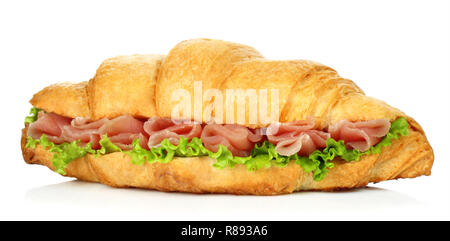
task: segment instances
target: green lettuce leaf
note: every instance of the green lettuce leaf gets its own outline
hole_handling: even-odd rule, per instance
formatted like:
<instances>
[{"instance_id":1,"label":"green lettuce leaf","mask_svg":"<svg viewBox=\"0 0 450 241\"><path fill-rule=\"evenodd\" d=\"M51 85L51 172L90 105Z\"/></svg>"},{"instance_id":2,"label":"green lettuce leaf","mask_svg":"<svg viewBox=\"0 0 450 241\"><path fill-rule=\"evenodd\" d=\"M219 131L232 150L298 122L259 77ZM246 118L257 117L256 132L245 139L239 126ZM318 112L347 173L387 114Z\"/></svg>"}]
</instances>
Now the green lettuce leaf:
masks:
<instances>
[{"instance_id":1,"label":"green lettuce leaf","mask_svg":"<svg viewBox=\"0 0 450 241\"><path fill-rule=\"evenodd\" d=\"M38 143L43 147L49 149L49 151L55 153L52 158L51 161L54 167L56 172L62 175L66 175L65 167L72 161L76 159L84 156L89 153L94 154L95 152L91 147L91 142L84 146L79 146L80 140L76 141L59 144L55 144L48 139L44 133L39 139L34 139L30 137L27 137L27 142L26 147L35 148Z\"/></svg>"},{"instance_id":2,"label":"green lettuce leaf","mask_svg":"<svg viewBox=\"0 0 450 241\"><path fill-rule=\"evenodd\" d=\"M391 145L393 139L398 139L400 135L401 136L407 136L409 133L409 125L405 117L401 117L391 123L391 125L390 129L388 133L377 145L373 146L370 150L372 154L377 154L381 153L381 148L384 147Z\"/></svg>"},{"instance_id":3,"label":"green lettuce leaf","mask_svg":"<svg viewBox=\"0 0 450 241\"><path fill-rule=\"evenodd\" d=\"M130 155L132 163L141 165L147 162L151 163L156 162L166 163L171 161L175 156L180 157L189 157L208 156L217 160L213 165L217 169L231 168L236 166L238 164L243 164L251 171L260 169L266 167L270 167L274 156L279 158L274 160L278 165L283 166L287 165L287 158L281 158L276 152L273 145L267 142L266 142L260 147L256 145L252 155L245 157L241 157L233 156L226 146L220 145L219 144L217 152L213 152L206 149L199 138L194 138L190 141L184 137L180 137L179 144L175 146L166 139L162 141L160 147L154 147L149 150L147 150L141 147L138 140L134 140L132 150L123 152ZM268 145L272 145L271 154L267 154L269 150Z\"/></svg>"},{"instance_id":4,"label":"green lettuce leaf","mask_svg":"<svg viewBox=\"0 0 450 241\"><path fill-rule=\"evenodd\" d=\"M213 164L214 167L218 169L223 169L227 167L234 167L236 164L233 159L234 159L233 155L232 155L231 151L228 150L227 147L224 146L219 144L217 152L209 152L209 157L217 159L217 162Z\"/></svg>"},{"instance_id":5,"label":"green lettuce leaf","mask_svg":"<svg viewBox=\"0 0 450 241\"><path fill-rule=\"evenodd\" d=\"M139 139L135 139L132 144L133 148L133 149L129 151L125 151L131 158L132 163L137 165L141 165L148 161L150 162L155 159L155 157L153 153L143 148L139 145Z\"/></svg>"},{"instance_id":6,"label":"green lettuce leaf","mask_svg":"<svg viewBox=\"0 0 450 241\"><path fill-rule=\"evenodd\" d=\"M122 150L117 146L111 142L107 135L102 135L102 137L99 142L101 148L96 151L95 154L98 158L99 155L102 155L114 152L121 152Z\"/></svg>"},{"instance_id":7,"label":"green lettuce leaf","mask_svg":"<svg viewBox=\"0 0 450 241\"><path fill-rule=\"evenodd\" d=\"M30 124L36 121L37 120L38 112L42 110L41 109L34 107L32 107L29 113L30 115L26 117L25 118L24 122L25 126L26 124Z\"/></svg>"},{"instance_id":8,"label":"green lettuce leaf","mask_svg":"<svg viewBox=\"0 0 450 241\"><path fill-rule=\"evenodd\" d=\"M91 143L89 143L83 146L78 144L82 141L79 140L71 142L67 142L60 144L55 144L49 140L44 133L39 139L34 139L28 135L26 146L28 148L35 148L38 143L43 147L49 149L49 151L55 153L51 160L56 172L62 175L67 175L65 169L69 163L78 158L80 158L88 154L93 154L97 157L101 155L119 151L121 151L121 149L112 143L105 134L100 141L101 148L98 150L93 150Z\"/></svg>"},{"instance_id":9,"label":"green lettuce leaf","mask_svg":"<svg viewBox=\"0 0 450 241\"><path fill-rule=\"evenodd\" d=\"M55 153L52 158L52 163L55 168L55 172L60 173L58 174L66 175L65 167L71 162L76 159L84 156L89 153L94 154L95 152L91 147L91 143L86 144L84 147L79 145L80 141L79 141L75 141L68 143L63 143L59 145L55 145L54 147L50 148L50 151Z\"/></svg>"},{"instance_id":10,"label":"green lettuce leaf","mask_svg":"<svg viewBox=\"0 0 450 241\"><path fill-rule=\"evenodd\" d=\"M157 161L162 163L166 163L171 161L174 156L182 157L186 157L203 156L208 155L208 151L202 144L201 140L198 138L194 138L189 142L187 138L183 137L180 137L179 145L176 146L170 143L169 139L164 139L161 143L159 147L154 147L149 150L141 147L139 143L139 139L134 140L132 144L132 149L128 151L123 151L131 157L132 163L139 165L141 165L147 162L151 163Z\"/></svg>"}]
</instances>

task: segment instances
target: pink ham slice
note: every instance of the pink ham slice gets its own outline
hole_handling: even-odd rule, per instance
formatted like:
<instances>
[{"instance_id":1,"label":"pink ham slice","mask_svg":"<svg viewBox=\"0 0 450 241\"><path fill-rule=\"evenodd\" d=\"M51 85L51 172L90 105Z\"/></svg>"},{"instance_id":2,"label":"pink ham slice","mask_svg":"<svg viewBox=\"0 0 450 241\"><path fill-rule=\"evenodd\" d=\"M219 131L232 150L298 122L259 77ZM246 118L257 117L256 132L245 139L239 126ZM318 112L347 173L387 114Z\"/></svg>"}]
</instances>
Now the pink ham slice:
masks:
<instances>
[{"instance_id":1,"label":"pink ham slice","mask_svg":"<svg viewBox=\"0 0 450 241\"><path fill-rule=\"evenodd\" d=\"M102 135L106 134L111 137L120 134L126 133L131 134L135 134L144 133L144 128L143 130L144 122L141 121L129 115L122 115L106 122L99 128L98 129L99 134Z\"/></svg>"},{"instance_id":2,"label":"pink ham slice","mask_svg":"<svg viewBox=\"0 0 450 241\"><path fill-rule=\"evenodd\" d=\"M88 142L92 143L92 148L96 149L100 147L99 143L100 137L100 136L97 129L79 129L70 125L66 125L61 128L62 130L62 134L61 132L60 138L66 142L70 142L74 140L81 140L82 143L88 143Z\"/></svg>"},{"instance_id":3,"label":"pink ham slice","mask_svg":"<svg viewBox=\"0 0 450 241\"><path fill-rule=\"evenodd\" d=\"M139 143L141 147L147 147L148 139L145 135L141 133L135 134L126 133L122 133L117 135L116 135L109 138L112 143L113 143L123 150L129 150L133 148L132 143L135 139L139 139Z\"/></svg>"},{"instance_id":4,"label":"pink ham slice","mask_svg":"<svg viewBox=\"0 0 450 241\"><path fill-rule=\"evenodd\" d=\"M71 122L71 126L72 126L79 129L98 129L109 121L109 119L105 118L92 122L87 118L79 117L75 117Z\"/></svg>"},{"instance_id":5,"label":"pink ham slice","mask_svg":"<svg viewBox=\"0 0 450 241\"><path fill-rule=\"evenodd\" d=\"M39 139L43 133L49 138L49 140L57 144L65 142L65 141L62 137L61 139L62 129L65 126L70 125L71 119L56 114L50 113L38 112L38 119L33 123L32 123L28 129L28 135L35 139Z\"/></svg>"},{"instance_id":6,"label":"pink ham slice","mask_svg":"<svg viewBox=\"0 0 450 241\"><path fill-rule=\"evenodd\" d=\"M219 144L223 145L231 151L234 156L249 156L250 152L254 147L255 143L260 142L263 138L263 136L260 129L252 130L245 127L233 124L227 124L223 125L217 124L207 124L204 128L201 137L203 143L206 148L211 151L215 152L219 149Z\"/></svg>"},{"instance_id":7,"label":"pink ham slice","mask_svg":"<svg viewBox=\"0 0 450 241\"><path fill-rule=\"evenodd\" d=\"M375 145L387 134L389 130L391 125L389 121L384 119L378 119L376 120L365 121L357 122L350 122L346 120L340 121L333 125L329 126L329 131L332 137L336 140L344 140L348 148L356 149L362 152L367 151L371 147Z\"/></svg>"},{"instance_id":8,"label":"pink ham slice","mask_svg":"<svg viewBox=\"0 0 450 241\"><path fill-rule=\"evenodd\" d=\"M61 128L62 132L60 137L64 140L68 142L75 140L81 140L82 143L86 143L90 142L92 145L92 149L96 149L100 148L99 140L101 139L98 129L110 121L106 118L104 118L93 122L89 122L89 119L85 118L77 117L70 122L70 125L66 125Z\"/></svg>"},{"instance_id":9,"label":"pink ham slice","mask_svg":"<svg viewBox=\"0 0 450 241\"><path fill-rule=\"evenodd\" d=\"M178 145L180 137L184 137L190 140L195 137L200 138L202 132L202 128L200 124L195 122L187 121L179 121L175 122L170 119L166 118L153 117L144 123L144 129L146 133L150 136L148 140L148 147L154 147L158 146L164 139L168 139L172 145Z\"/></svg>"},{"instance_id":10,"label":"pink ham slice","mask_svg":"<svg viewBox=\"0 0 450 241\"><path fill-rule=\"evenodd\" d=\"M147 149L147 138L143 130L143 122L128 115L121 116L111 120L106 119L106 118L91 122L84 118L77 118L73 119L60 116L56 114L40 112L38 116L38 120L30 125L27 134L35 139L39 139L42 134L46 134L47 138L51 141L57 144L65 142L71 142L75 140L81 140L81 144L92 143L92 148L96 149L100 148L99 141L102 135L106 134L112 142L124 150L128 150L132 148L131 144L133 140L139 138L142 146Z\"/></svg>"},{"instance_id":11,"label":"pink ham slice","mask_svg":"<svg viewBox=\"0 0 450 241\"><path fill-rule=\"evenodd\" d=\"M317 130L314 130L315 126L315 121L311 118L307 118L307 120L285 123L278 123L270 125L266 130L267 137L269 142L275 145L275 149L280 155L289 156L297 153L302 156L307 156L318 149L326 147L326 140L331 137L329 133Z\"/></svg>"}]
</instances>

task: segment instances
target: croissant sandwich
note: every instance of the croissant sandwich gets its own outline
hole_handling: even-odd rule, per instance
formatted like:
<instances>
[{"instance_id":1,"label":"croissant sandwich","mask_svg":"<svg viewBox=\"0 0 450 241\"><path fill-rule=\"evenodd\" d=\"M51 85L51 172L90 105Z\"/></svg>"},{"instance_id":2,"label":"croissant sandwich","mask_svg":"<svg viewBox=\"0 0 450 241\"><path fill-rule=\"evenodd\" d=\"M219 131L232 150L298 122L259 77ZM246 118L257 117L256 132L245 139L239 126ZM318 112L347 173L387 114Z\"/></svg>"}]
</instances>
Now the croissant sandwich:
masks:
<instances>
[{"instance_id":1,"label":"croissant sandwich","mask_svg":"<svg viewBox=\"0 0 450 241\"><path fill-rule=\"evenodd\" d=\"M166 55L135 55L114 57L103 62L92 79L85 82L52 84L34 95L30 102L34 106L25 120L21 143L24 160L30 164L41 164L62 175L90 182L98 182L115 187L129 187L195 193L223 193L265 195L282 194L305 190L334 190L361 187L371 182L430 175L434 157L433 151L420 125L411 117L379 100L366 96L354 82L339 76L335 70L318 63L302 60L277 61L265 59L257 50L241 44L209 39L195 39L181 42Z\"/></svg>"}]
</instances>

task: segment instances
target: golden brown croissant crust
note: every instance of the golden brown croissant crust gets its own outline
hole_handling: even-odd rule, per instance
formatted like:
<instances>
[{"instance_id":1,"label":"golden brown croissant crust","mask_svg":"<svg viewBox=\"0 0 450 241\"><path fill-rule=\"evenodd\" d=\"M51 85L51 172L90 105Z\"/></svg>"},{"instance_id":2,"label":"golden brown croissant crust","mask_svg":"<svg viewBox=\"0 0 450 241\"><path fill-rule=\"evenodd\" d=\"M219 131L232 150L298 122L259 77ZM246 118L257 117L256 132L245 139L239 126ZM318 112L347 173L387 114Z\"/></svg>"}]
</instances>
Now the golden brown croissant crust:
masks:
<instances>
[{"instance_id":1,"label":"golden brown croissant crust","mask_svg":"<svg viewBox=\"0 0 450 241\"><path fill-rule=\"evenodd\" d=\"M66 169L67 175L86 181L99 182L116 187L133 187L172 191L203 193L223 193L267 195L287 193L303 190L332 190L365 186L367 183L400 178L409 178L430 174L434 158L433 152L419 124L399 110L368 96L352 81L339 76L335 70L314 62L303 60L278 61L265 59L258 51L248 46L218 40L196 39L181 42L166 55L141 55L121 56L105 60L90 81L77 84L56 84L45 88L33 96L31 104L46 111L69 117L88 117L94 121L103 117L112 118L125 114L147 118L155 116L170 117L174 105L169 97L174 90L182 88L193 94L194 81L201 81L203 89L214 88L223 91L230 88L239 89L258 88L279 90L279 121L284 122L303 120L311 116L316 120L317 128L322 129L341 120L358 121L385 119L392 121L400 117L406 117L410 125L410 134L393 141L391 146L383 148L381 154L363 155L359 161L348 163L339 159L332 161L336 164L322 181L314 181L311 173L305 173L301 167L292 162L285 168L276 167L250 172L242 164L232 169L217 170L212 165L216 160L207 157L175 158L169 164L147 163L141 166L132 164L128 155L119 152L96 157L89 154L70 163ZM25 148L26 128L22 131L22 151L26 163L41 164L53 169L51 162L52 153L38 145L35 149ZM264 125L249 123L247 115L243 125L250 127L260 127ZM204 99L203 108L212 101Z\"/></svg>"}]
</instances>

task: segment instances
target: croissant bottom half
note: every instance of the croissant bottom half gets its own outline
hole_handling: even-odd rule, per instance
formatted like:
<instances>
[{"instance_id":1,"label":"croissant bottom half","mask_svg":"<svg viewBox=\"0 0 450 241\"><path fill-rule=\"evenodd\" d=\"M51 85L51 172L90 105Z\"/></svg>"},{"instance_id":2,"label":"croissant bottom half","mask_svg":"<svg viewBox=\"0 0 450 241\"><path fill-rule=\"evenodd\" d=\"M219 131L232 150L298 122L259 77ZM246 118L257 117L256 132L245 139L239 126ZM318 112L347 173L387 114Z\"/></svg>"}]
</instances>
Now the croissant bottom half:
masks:
<instances>
[{"instance_id":1,"label":"croissant bottom half","mask_svg":"<svg viewBox=\"0 0 450 241\"><path fill-rule=\"evenodd\" d=\"M174 158L170 163L146 163L142 165L131 164L130 156L121 152L112 153L96 157L90 154L72 161L66 168L67 176L90 182L98 182L115 187L132 187L165 191L201 193L219 193L265 195L283 194L306 190L319 190L328 191L366 186L368 183L401 178L411 178L423 175L430 175L434 157L431 149L427 143L421 131L412 127L408 136L403 136L393 142L389 147L385 147L381 154L364 155L358 162L348 162L341 160L334 160L335 167L331 169L324 180L318 182L313 180L313 173L307 173L298 165L292 162L286 167L272 167L255 171L248 171L244 165L239 165L233 168L218 170L211 165L217 160L207 157L184 157ZM39 145L35 148L25 148L27 128L23 128L22 133L22 139L21 144L24 158L27 163L44 165L53 170L54 168L51 161L54 153Z\"/></svg>"}]
</instances>

